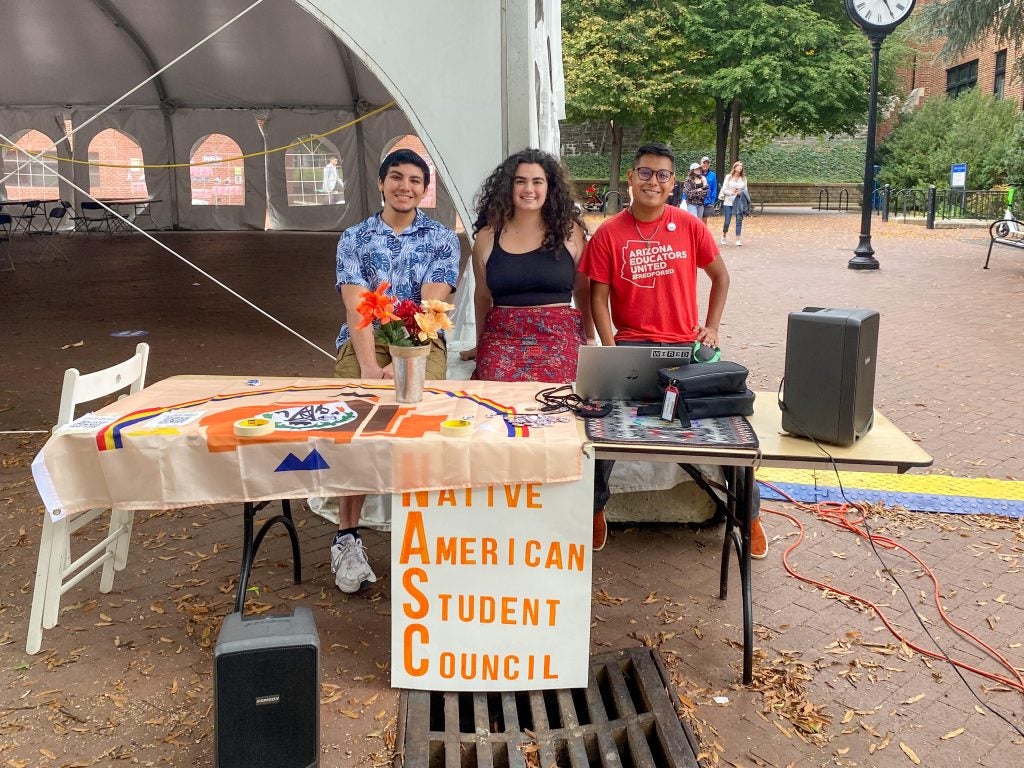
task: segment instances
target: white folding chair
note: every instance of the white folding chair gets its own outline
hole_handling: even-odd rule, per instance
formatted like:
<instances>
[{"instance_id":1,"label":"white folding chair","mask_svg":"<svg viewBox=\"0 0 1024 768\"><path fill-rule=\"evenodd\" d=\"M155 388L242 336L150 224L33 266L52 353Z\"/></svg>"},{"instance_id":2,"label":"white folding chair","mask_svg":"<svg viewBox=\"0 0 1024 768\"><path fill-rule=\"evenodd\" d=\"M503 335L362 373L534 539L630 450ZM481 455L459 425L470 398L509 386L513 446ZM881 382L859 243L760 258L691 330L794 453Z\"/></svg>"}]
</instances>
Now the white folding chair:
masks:
<instances>
[{"instance_id":1,"label":"white folding chair","mask_svg":"<svg viewBox=\"0 0 1024 768\"><path fill-rule=\"evenodd\" d=\"M44 519L25 651L32 655L39 651L42 641L42 630L53 628L58 622L61 596L102 566L99 591L106 594L112 589L114 573L125 568L127 559L133 520L133 512L98 508L53 521L49 514L44 514ZM149 347L147 343L139 343L134 356L126 361L108 368L84 375L74 368L66 370L55 430L73 421L75 406L114 394L126 388L133 394L143 388L148 361ZM71 543L73 533L110 510L110 520L107 536L76 559L72 560Z\"/></svg>"}]
</instances>

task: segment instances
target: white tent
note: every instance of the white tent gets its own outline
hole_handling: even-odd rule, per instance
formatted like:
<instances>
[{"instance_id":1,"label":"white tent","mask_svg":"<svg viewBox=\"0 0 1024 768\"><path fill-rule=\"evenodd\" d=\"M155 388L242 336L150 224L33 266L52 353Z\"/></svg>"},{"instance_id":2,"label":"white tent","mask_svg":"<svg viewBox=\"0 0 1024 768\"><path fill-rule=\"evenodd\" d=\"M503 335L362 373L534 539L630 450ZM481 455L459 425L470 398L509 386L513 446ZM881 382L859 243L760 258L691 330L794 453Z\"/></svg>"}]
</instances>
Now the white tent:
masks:
<instances>
[{"instance_id":1,"label":"white tent","mask_svg":"<svg viewBox=\"0 0 1024 768\"><path fill-rule=\"evenodd\" d=\"M381 156L399 138L411 133L420 138L439 176L435 216L446 223L470 220L473 195L487 172L508 153L529 145L557 150L562 101L559 0L173 0L0 0L3 29L0 51L0 134L13 142L34 128L59 143L70 123L75 139L57 144L56 172L88 191L94 167L84 164L92 138L108 127L124 132L142 148L147 195L160 200L151 210L157 225L194 229L278 229L339 230L380 208L374 180ZM345 182L344 205L290 205L283 152L274 151L304 137L326 133L362 117L363 121L328 136L341 161ZM224 134L236 142L244 161L244 205L212 204L193 195L195 146L210 134ZM59 197L72 200L83 197L61 180ZM15 168L15 154L5 148L4 178Z\"/></svg>"}]
</instances>

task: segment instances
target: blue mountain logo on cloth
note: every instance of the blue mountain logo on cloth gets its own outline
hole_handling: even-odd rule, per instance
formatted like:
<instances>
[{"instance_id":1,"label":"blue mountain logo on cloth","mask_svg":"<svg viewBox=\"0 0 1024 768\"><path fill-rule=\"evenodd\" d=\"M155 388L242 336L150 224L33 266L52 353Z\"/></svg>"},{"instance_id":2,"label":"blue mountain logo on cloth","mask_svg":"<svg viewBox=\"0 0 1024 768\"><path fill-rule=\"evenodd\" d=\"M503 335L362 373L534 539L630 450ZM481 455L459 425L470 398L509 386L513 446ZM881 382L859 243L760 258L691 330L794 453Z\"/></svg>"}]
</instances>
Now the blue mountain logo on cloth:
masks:
<instances>
[{"instance_id":1,"label":"blue mountain logo on cloth","mask_svg":"<svg viewBox=\"0 0 1024 768\"><path fill-rule=\"evenodd\" d=\"M314 448L305 459L300 459L292 453L288 454L276 469L275 472L301 471L308 471L329 469L330 467L319 453Z\"/></svg>"}]
</instances>

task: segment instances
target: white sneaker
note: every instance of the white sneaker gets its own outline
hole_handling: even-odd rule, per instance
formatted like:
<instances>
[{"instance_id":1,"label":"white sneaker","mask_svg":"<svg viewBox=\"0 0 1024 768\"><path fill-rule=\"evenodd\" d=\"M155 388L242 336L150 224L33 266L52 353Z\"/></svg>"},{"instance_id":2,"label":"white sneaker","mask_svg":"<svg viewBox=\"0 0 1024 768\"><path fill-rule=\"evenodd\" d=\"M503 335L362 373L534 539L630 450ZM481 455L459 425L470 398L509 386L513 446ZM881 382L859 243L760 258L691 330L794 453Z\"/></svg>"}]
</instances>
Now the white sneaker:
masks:
<instances>
[{"instance_id":1,"label":"white sneaker","mask_svg":"<svg viewBox=\"0 0 1024 768\"><path fill-rule=\"evenodd\" d=\"M736 246L742 246L742 243L738 238L735 243Z\"/></svg>"},{"instance_id":2,"label":"white sneaker","mask_svg":"<svg viewBox=\"0 0 1024 768\"><path fill-rule=\"evenodd\" d=\"M331 567L334 574L337 587L346 594L354 594L363 588L364 584L376 582L376 577L368 563L365 547L361 540L350 534L346 534L335 544L331 548Z\"/></svg>"},{"instance_id":3,"label":"white sneaker","mask_svg":"<svg viewBox=\"0 0 1024 768\"><path fill-rule=\"evenodd\" d=\"M727 241L725 236L723 236L720 241L723 245L727 244Z\"/></svg>"}]
</instances>

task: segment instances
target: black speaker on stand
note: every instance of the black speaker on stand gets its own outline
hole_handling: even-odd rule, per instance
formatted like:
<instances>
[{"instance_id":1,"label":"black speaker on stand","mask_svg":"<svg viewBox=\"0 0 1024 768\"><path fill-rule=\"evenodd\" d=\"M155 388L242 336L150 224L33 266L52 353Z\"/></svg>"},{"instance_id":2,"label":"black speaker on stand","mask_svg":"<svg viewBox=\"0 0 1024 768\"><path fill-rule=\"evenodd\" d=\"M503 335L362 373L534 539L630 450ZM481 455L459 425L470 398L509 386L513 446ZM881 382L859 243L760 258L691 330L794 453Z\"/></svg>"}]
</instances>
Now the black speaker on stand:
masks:
<instances>
[{"instance_id":1,"label":"black speaker on stand","mask_svg":"<svg viewBox=\"0 0 1024 768\"><path fill-rule=\"evenodd\" d=\"M862 309L830 309L809 307L789 315L787 336L782 421L782 429L791 434L838 445L850 445L869 431L873 421L873 405L879 326L879 312Z\"/></svg>"},{"instance_id":2,"label":"black speaker on stand","mask_svg":"<svg viewBox=\"0 0 1024 768\"><path fill-rule=\"evenodd\" d=\"M319 641L312 613L308 607L299 606L291 616L246 618L237 612L225 617L215 648L214 673L216 767L221 768L316 768L319 764Z\"/></svg>"}]
</instances>

